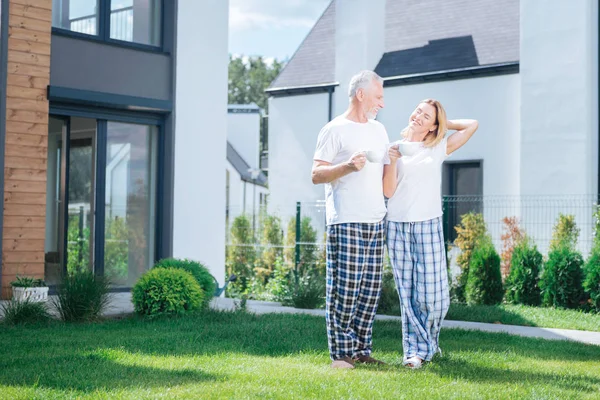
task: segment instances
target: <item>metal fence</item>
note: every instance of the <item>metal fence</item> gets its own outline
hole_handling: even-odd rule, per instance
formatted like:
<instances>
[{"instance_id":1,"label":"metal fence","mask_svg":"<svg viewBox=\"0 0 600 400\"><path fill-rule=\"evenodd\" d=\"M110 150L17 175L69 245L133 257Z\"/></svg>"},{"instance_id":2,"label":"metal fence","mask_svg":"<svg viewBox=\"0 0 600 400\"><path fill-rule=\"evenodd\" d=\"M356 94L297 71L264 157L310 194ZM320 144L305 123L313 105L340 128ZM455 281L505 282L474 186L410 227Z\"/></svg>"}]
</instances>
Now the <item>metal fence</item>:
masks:
<instances>
[{"instance_id":1,"label":"metal fence","mask_svg":"<svg viewBox=\"0 0 600 400\"><path fill-rule=\"evenodd\" d=\"M581 195L577 196L445 196L442 201L444 229L444 236L450 245L456 237L455 227L460 223L462 215L471 212L482 213L487 230L499 254L502 250L502 235L507 231L503 219L512 217L516 218L519 226L536 245L541 253L546 255L552 238L552 233L560 214L574 216L576 224L579 229L578 250L586 257L592 248L595 222L593 214L598 202L597 195ZM231 212L231 206L227 230L227 248L228 254L235 249L247 252L245 259L260 264L265 250L279 256L289 265L303 264L303 258L313 265L320 268L324 262L324 241L326 229L325 210L325 202L318 202L301 202L285 210L272 211L264 208L257 213L247 212ZM248 222L245 242L233 239L232 231L236 218L243 214ZM280 232L276 235L272 233L274 218ZM451 262L458 250L451 247ZM266 262L274 257L268 256ZM306 241L307 236L312 240Z\"/></svg>"},{"instance_id":2,"label":"metal fence","mask_svg":"<svg viewBox=\"0 0 600 400\"><path fill-rule=\"evenodd\" d=\"M126 7L110 11L110 37L113 39L128 41L132 41L133 33L133 7ZM98 19L96 15L85 16L71 19L69 29L72 31L87 34L95 35L97 32Z\"/></svg>"}]
</instances>

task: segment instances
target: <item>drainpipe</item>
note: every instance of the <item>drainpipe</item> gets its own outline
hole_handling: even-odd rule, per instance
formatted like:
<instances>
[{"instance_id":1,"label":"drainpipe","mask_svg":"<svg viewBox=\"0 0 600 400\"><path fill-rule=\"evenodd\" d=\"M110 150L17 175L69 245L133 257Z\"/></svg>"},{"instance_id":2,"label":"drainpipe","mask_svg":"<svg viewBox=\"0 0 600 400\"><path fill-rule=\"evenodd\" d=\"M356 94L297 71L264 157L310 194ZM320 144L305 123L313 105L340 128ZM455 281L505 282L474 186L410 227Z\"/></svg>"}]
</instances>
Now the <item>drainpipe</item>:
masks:
<instances>
[{"instance_id":1,"label":"drainpipe","mask_svg":"<svg viewBox=\"0 0 600 400\"><path fill-rule=\"evenodd\" d=\"M333 98L334 87L329 87L328 89L329 101L328 116L328 120L330 121L332 120L333 112L332 106Z\"/></svg>"}]
</instances>

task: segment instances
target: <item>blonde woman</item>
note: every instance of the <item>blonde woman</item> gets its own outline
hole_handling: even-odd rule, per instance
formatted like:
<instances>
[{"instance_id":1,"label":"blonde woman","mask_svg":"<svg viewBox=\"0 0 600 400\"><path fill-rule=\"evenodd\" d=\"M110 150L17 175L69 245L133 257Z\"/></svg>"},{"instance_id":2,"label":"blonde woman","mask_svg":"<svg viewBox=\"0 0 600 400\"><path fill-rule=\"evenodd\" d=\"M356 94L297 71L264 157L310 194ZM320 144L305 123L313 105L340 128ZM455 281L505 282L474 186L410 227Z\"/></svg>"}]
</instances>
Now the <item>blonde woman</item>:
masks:
<instances>
[{"instance_id":1,"label":"blonde woman","mask_svg":"<svg viewBox=\"0 0 600 400\"><path fill-rule=\"evenodd\" d=\"M442 163L448 156L466 143L478 128L478 122L474 120L447 120L445 110L437 100L427 99L421 102L411 114L407 126L402 133L402 139L391 146L389 150L390 164L384 166L383 188L385 197L389 198L387 218L387 244L401 303L404 364L411 368L419 368L424 361L430 361L437 352L441 352L438 345L440 328L449 306L449 292L442 223L441 190ZM456 132L446 137L447 128Z\"/></svg>"}]
</instances>

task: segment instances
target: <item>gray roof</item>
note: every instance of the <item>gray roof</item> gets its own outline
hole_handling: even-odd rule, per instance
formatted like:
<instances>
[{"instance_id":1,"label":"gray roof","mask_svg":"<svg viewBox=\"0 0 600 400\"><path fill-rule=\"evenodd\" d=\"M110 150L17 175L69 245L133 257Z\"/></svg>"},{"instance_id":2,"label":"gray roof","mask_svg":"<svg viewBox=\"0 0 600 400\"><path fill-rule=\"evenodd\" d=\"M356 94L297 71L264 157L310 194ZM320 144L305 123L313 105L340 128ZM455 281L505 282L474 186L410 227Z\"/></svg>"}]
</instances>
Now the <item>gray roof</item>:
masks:
<instances>
[{"instance_id":1,"label":"gray roof","mask_svg":"<svg viewBox=\"0 0 600 400\"><path fill-rule=\"evenodd\" d=\"M236 170L240 175L242 180L246 182L252 183L266 187L267 185L267 176L261 171L256 179L252 179L251 173L249 172L250 166L243 158L234 148L228 140L227 143L227 151L226 149L227 160Z\"/></svg>"},{"instance_id":2,"label":"gray roof","mask_svg":"<svg viewBox=\"0 0 600 400\"><path fill-rule=\"evenodd\" d=\"M335 80L334 72L335 66L335 0L333 0L330 4L282 71L269 87L276 88L304 86L314 85L326 83L333 83Z\"/></svg>"},{"instance_id":3,"label":"gray roof","mask_svg":"<svg viewBox=\"0 0 600 400\"><path fill-rule=\"evenodd\" d=\"M385 54L374 69L383 77L501 64L519 61L519 0L387 0L385 24ZM335 0L329 6L281 73L271 84L270 88L288 88L333 83L335 79Z\"/></svg>"}]
</instances>

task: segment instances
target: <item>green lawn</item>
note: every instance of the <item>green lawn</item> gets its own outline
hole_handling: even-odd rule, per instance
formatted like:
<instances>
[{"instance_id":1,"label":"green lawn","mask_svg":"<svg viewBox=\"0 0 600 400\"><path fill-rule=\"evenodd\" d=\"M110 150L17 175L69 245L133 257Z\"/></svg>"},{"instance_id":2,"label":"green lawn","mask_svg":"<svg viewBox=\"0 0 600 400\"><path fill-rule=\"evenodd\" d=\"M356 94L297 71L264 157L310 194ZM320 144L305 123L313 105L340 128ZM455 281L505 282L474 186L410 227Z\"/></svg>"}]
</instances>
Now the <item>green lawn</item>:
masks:
<instances>
[{"instance_id":1,"label":"green lawn","mask_svg":"<svg viewBox=\"0 0 600 400\"><path fill-rule=\"evenodd\" d=\"M530 398L543 399L598 398L600 391L600 347L569 342L544 341L506 335L444 329L440 340L445 355L417 372L401 367L400 323L393 321L377 321L374 331L375 356L389 363L384 367L362 366L354 370L331 370L328 355L323 317L273 314L259 316L242 313L211 312L178 318L147 320L133 318L96 324L68 325L56 323L43 327L0 327L0 399L59 398L261 398L314 398L400 398L447 399Z\"/></svg>"},{"instance_id":2,"label":"green lawn","mask_svg":"<svg viewBox=\"0 0 600 400\"><path fill-rule=\"evenodd\" d=\"M506 304L495 306L471 306L464 304L452 303L448 313L446 319L458 321L467 321L489 323L499 323L507 325L512 325L553 328L583 330L600 332L600 314L596 313L585 313L581 311L517 305L510 305ZM398 307L386 314L393 315L399 315L399 305Z\"/></svg>"},{"instance_id":3,"label":"green lawn","mask_svg":"<svg viewBox=\"0 0 600 400\"><path fill-rule=\"evenodd\" d=\"M594 313L585 313L580 311L539 307L531 307L519 305L477 306L470 306L463 304L452 304L448 314L447 319L462 321L469 321L495 323L514 325L553 328L583 330L600 332L600 314Z\"/></svg>"}]
</instances>

